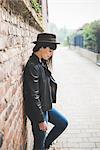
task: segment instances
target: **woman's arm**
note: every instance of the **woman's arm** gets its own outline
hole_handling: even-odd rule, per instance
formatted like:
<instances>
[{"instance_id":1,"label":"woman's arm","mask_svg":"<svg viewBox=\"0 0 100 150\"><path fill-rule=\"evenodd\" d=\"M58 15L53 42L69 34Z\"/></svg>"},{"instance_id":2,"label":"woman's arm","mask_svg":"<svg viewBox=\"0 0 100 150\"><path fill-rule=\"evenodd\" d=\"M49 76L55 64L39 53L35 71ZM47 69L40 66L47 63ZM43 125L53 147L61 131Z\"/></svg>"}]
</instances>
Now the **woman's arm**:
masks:
<instances>
[{"instance_id":1,"label":"woman's arm","mask_svg":"<svg viewBox=\"0 0 100 150\"><path fill-rule=\"evenodd\" d=\"M39 122L44 122L44 118L41 104L39 90L39 70L32 65L30 65L29 68L29 81L28 79L29 83L28 81L29 90L31 95L31 103L33 107L33 110L32 110L34 114L35 115L38 122L41 123Z\"/></svg>"}]
</instances>

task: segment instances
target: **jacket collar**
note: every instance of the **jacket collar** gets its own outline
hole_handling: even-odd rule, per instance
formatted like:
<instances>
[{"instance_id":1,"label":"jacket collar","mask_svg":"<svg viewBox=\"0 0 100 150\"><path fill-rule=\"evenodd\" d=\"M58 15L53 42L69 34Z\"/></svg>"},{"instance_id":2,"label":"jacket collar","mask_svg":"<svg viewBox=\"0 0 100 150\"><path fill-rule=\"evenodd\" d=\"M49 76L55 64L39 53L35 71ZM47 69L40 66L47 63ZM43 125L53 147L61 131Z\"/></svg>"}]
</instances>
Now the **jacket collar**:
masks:
<instances>
[{"instance_id":1,"label":"jacket collar","mask_svg":"<svg viewBox=\"0 0 100 150\"><path fill-rule=\"evenodd\" d=\"M31 60L31 62L40 63L41 63L38 57L39 56L37 56L33 53L32 52Z\"/></svg>"},{"instance_id":2,"label":"jacket collar","mask_svg":"<svg viewBox=\"0 0 100 150\"><path fill-rule=\"evenodd\" d=\"M47 64L44 62L39 60L38 56L37 56L33 53L32 52L31 61L31 62L35 62L36 64L40 63L45 70L45 73L48 74L49 77L51 74L51 73L48 68Z\"/></svg>"}]
</instances>

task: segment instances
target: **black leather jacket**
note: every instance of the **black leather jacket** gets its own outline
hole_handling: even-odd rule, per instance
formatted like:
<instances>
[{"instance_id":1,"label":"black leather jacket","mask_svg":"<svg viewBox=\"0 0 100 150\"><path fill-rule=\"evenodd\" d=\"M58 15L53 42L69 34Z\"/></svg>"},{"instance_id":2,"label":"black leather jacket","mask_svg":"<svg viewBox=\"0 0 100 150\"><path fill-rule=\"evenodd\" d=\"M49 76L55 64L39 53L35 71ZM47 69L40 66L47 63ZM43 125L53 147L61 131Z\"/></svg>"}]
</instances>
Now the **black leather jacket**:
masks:
<instances>
[{"instance_id":1,"label":"black leather jacket","mask_svg":"<svg viewBox=\"0 0 100 150\"><path fill-rule=\"evenodd\" d=\"M53 99L55 103L56 101L56 96L57 84L53 82L52 81L53 77L52 79L51 73L45 65L39 61L39 58L33 53L31 57L29 59L24 70L23 81L23 92L26 115L28 116L31 121L43 122L44 120L43 112L50 110L52 107L52 105ZM53 84L53 89L52 86L52 82Z\"/></svg>"}]
</instances>

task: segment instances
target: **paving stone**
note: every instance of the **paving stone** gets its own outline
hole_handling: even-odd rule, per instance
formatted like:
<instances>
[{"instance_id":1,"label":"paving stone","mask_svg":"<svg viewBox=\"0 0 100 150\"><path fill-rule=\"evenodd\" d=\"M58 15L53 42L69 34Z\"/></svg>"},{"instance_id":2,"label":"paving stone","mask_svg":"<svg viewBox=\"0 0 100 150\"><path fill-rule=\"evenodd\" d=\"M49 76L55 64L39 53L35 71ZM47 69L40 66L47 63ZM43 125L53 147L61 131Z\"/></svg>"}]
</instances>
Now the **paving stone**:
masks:
<instances>
[{"instance_id":1,"label":"paving stone","mask_svg":"<svg viewBox=\"0 0 100 150\"><path fill-rule=\"evenodd\" d=\"M57 105L53 105L67 117L69 123L68 127L62 135L57 139L55 144L53 145L52 150L55 148L58 150L100 150L100 97L100 69L96 64L85 58L81 56L75 52L70 50L66 48L57 48L59 49L54 52L53 63L53 73L55 78L58 83L57 101Z\"/></svg>"}]
</instances>

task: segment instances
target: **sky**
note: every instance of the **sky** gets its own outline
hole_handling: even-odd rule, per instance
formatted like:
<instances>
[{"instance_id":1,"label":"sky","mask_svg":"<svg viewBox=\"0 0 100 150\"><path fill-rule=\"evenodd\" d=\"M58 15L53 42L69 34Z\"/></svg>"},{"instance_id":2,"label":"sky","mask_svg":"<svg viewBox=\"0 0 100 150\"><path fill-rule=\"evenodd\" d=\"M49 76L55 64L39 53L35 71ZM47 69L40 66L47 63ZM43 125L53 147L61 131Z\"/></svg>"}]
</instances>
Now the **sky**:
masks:
<instances>
[{"instance_id":1,"label":"sky","mask_svg":"<svg viewBox=\"0 0 100 150\"><path fill-rule=\"evenodd\" d=\"M48 0L48 7L49 17L49 21L57 25L58 28L63 28L64 26L68 29L77 29L81 27L86 23L93 22L91 21L97 20L99 19L100 21L100 0Z\"/></svg>"}]
</instances>

